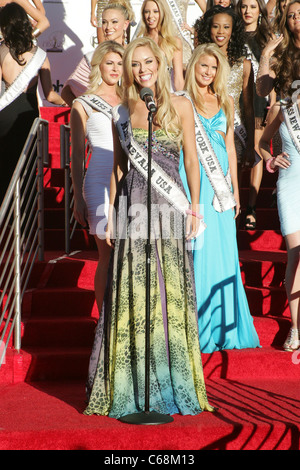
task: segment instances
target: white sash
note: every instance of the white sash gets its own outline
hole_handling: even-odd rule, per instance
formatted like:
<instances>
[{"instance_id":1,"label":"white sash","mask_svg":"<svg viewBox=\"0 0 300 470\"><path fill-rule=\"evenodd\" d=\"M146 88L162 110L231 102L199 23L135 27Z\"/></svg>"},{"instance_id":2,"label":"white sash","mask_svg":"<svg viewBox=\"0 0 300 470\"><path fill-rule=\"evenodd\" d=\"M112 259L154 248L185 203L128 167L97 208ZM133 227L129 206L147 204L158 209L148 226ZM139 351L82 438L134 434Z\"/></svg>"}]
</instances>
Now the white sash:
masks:
<instances>
[{"instance_id":1,"label":"white sash","mask_svg":"<svg viewBox=\"0 0 300 470\"><path fill-rule=\"evenodd\" d=\"M101 112L107 116L111 121L112 117L112 106L109 104L107 102L97 95L93 94L84 94L86 95L82 95L77 99L73 101L81 100L85 102L91 106L91 107L99 112Z\"/></svg>"},{"instance_id":2,"label":"white sash","mask_svg":"<svg viewBox=\"0 0 300 470\"><path fill-rule=\"evenodd\" d=\"M173 18L180 33L183 39L187 42L193 52L194 47L193 43L191 40L190 33L186 30L182 30L183 19L179 8L177 4L176 0L167 0L167 2L171 11Z\"/></svg>"},{"instance_id":3,"label":"white sash","mask_svg":"<svg viewBox=\"0 0 300 470\"><path fill-rule=\"evenodd\" d=\"M229 169L226 176L225 176L221 166L201 121L199 118L197 111L188 93L184 92L177 92L176 95L184 96L189 99L193 107L195 123L196 142L198 157L200 162L203 167L215 193L213 200L213 207L218 212L223 212L236 206L236 202L231 189L231 179Z\"/></svg>"},{"instance_id":4,"label":"white sash","mask_svg":"<svg viewBox=\"0 0 300 470\"><path fill-rule=\"evenodd\" d=\"M236 111L235 110L234 117L234 132L240 140L244 148L246 148L246 146L247 132L245 127L242 123Z\"/></svg>"},{"instance_id":5,"label":"white sash","mask_svg":"<svg viewBox=\"0 0 300 470\"><path fill-rule=\"evenodd\" d=\"M121 145L125 152L128 156L133 166L138 170L145 180L148 180L148 155L133 138L133 135L128 110L124 105L120 105L113 108L112 111L113 119L118 131ZM159 193L177 210L185 216L186 216L186 210L189 209L190 204L186 196L179 186L174 182L164 170L160 167L158 163L153 160L151 162L151 184L155 189ZM206 228L205 222L201 219L198 235Z\"/></svg>"},{"instance_id":6,"label":"white sash","mask_svg":"<svg viewBox=\"0 0 300 470\"><path fill-rule=\"evenodd\" d=\"M4 93L0 99L0 111L12 103L26 88L32 79L36 75L43 64L46 58L46 52L39 48L37 48L33 56L28 62L22 71Z\"/></svg>"},{"instance_id":7,"label":"white sash","mask_svg":"<svg viewBox=\"0 0 300 470\"><path fill-rule=\"evenodd\" d=\"M287 128L294 144L299 154L300 154L300 118L299 109L296 101L292 106L288 106L286 101L281 100L281 108Z\"/></svg>"}]
</instances>

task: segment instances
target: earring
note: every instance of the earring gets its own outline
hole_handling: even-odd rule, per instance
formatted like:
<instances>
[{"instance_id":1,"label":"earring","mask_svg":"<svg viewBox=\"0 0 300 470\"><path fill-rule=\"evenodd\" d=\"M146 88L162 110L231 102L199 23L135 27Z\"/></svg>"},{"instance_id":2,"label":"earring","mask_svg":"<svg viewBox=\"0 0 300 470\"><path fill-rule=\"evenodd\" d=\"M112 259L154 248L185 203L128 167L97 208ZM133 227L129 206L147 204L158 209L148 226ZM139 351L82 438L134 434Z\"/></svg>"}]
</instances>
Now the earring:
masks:
<instances>
[{"instance_id":1,"label":"earring","mask_svg":"<svg viewBox=\"0 0 300 470\"><path fill-rule=\"evenodd\" d=\"M103 81L102 78L103 77L101 77L98 83L99 87L101 85Z\"/></svg>"},{"instance_id":2,"label":"earring","mask_svg":"<svg viewBox=\"0 0 300 470\"><path fill-rule=\"evenodd\" d=\"M123 39L123 43L124 45L127 44L127 30L124 30Z\"/></svg>"},{"instance_id":3,"label":"earring","mask_svg":"<svg viewBox=\"0 0 300 470\"><path fill-rule=\"evenodd\" d=\"M258 27L261 23L262 14L260 12L258 19Z\"/></svg>"}]
</instances>

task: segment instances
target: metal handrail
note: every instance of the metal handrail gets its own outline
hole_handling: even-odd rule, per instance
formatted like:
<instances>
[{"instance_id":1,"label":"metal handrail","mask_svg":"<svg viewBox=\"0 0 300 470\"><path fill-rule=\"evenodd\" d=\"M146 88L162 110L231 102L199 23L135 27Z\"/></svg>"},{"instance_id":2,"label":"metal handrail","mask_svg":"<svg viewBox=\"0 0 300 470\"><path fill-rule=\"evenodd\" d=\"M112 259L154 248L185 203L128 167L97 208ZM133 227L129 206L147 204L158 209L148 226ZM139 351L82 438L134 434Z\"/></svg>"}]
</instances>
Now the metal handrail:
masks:
<instances>
[{"instance_id":1,"label":"metal handrail","mask_svg":"<svg viewBox=\"0 0 300 470\"><path fill-rule=\"evenodd\" d=\"M22 151L0 209L0 305L1 309L0 318L0 367L4 362L7 349L14 332L14 348L19 352L21 348L21 330L22 302L36 258L40 261L44 261L44 166L48 164L48 122L37 117L32 126Z\"/></svg>"},{"instance_id":2,"label":"metal handrail","mask_svg":"<svg viewBox=\"0 0 300 470\"><path fill-rule=\"evenodd\" d=\"M60 158L61 168L64 169L65 200L65 250L66 254L70 254L70 244L78 224L73 214L74 202L74 197L73 186L71 178L71 169L70 165L71 161L71 135L70 126L62 124L60 128ZM88 143L86 140L85 149L85 155L83 159L83 175L85 175L91 153Z\"/></svg>"}]
</instances>

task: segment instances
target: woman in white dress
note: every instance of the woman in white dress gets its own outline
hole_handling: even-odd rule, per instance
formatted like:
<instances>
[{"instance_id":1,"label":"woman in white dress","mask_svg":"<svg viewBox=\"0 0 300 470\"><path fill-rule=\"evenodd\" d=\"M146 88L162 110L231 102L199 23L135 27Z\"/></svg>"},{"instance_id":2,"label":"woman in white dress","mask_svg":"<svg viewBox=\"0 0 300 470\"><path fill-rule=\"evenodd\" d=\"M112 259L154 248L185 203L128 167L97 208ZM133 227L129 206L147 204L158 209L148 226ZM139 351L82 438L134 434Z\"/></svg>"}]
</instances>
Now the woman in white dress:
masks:
<instances>
[{"instance_id":1,"label":"woman in white dress","mask_svg":"<svg viewBox=\"0 0 300 470\"><path fill-rule=\"evenodd\" d=\"M105 229L108 212L109 198L108 194L113 163L113 148L111 114L111 108L120 103L121 90L118 83L122 75L122 66L123 46L113 41L106 41L97 47L91 61L90 85L86 93L74 101L70 118L72 151L71 158L72 177L74 190L74 217L83 227L88 222L90 232L95 238L99 254L99 259L95 277L95 293L98 309L101 310L110 253L110 249L105 241ZM92 150L92 154L86 174L83 179L83 161L85 153L85 142L86 136Z\"/></svg>"}]
</instances>

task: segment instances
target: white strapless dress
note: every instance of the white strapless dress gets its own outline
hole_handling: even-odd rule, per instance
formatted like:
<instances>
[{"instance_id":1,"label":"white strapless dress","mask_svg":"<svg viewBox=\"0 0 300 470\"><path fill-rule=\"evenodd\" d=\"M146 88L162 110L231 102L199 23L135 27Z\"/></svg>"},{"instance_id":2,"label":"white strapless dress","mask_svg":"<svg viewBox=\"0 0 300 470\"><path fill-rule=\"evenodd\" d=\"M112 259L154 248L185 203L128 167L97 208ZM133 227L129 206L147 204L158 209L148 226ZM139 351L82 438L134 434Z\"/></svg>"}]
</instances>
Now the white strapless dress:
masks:
<instances>
[{"instance_id":1,"label":"white strapless dress","mask_svg":"<svg viewBox=\"0 0 300 470\"><path fill-rule=\"evenodd\" d=\"M89 229L91 235L97 235L101 238L103 238L107 221L109 204L109 196L110 180L113 167L113 150L112 123L110 119L102 113L93 111L87 104L80 101L89 115L86 126L86 134L92 153L85 177L83 187L83 196L87 205Z\"/></svg>"}]
</instances>

